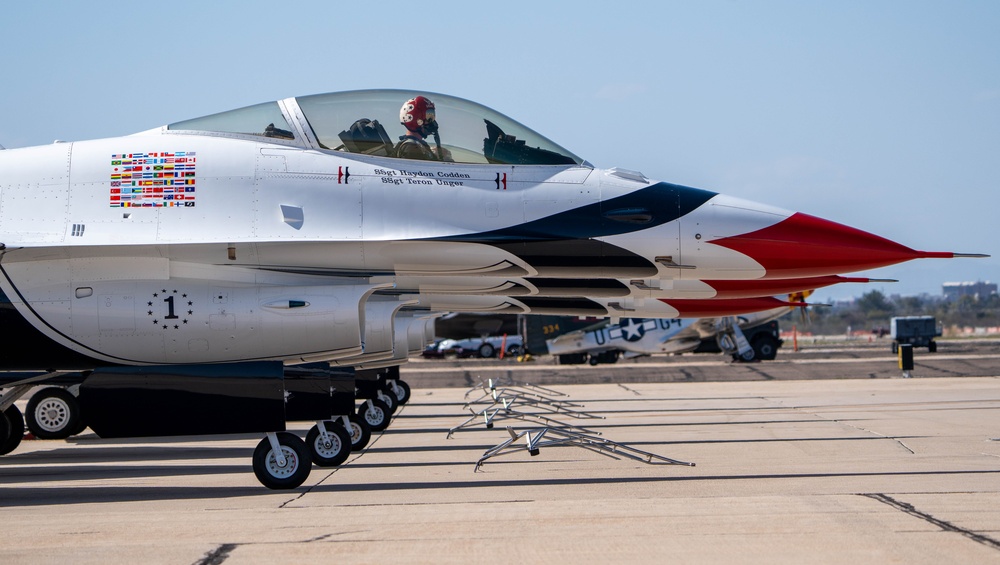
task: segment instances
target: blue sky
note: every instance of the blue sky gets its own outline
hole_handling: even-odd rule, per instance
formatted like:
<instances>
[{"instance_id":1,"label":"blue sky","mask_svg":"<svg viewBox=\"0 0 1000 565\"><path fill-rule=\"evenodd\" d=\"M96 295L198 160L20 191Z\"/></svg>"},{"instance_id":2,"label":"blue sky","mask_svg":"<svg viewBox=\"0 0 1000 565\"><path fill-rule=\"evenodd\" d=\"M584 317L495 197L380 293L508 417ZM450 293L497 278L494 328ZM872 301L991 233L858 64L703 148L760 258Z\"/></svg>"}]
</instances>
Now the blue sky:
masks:
<instances>
[{"instance_id":1,"label":"blue sky","mask_svg":"<svg viewBox=\"0 0 1000 565\"><path fill-rule=\"evenodd\" d=\"M590 2L556 3L507 1L490 8L475 2L383 2L185 2L128 4L104 2L19 2L5 5L0 23L0 145L15 147L129 134L180 120L289 96L366 88L402 88L442 92L473 100L504 112L600 167L637 169L652 178L713 190L824 217L878 234L917 249L991 253L993 259L922 261L864 273L873 277L901 279L896 284L844 285L816 293L817 301L846 298L875 287L889 294L940 293L941 282L1000 278L1000 2L841 1L835 2Z\"/></svg>"}]
</instances>

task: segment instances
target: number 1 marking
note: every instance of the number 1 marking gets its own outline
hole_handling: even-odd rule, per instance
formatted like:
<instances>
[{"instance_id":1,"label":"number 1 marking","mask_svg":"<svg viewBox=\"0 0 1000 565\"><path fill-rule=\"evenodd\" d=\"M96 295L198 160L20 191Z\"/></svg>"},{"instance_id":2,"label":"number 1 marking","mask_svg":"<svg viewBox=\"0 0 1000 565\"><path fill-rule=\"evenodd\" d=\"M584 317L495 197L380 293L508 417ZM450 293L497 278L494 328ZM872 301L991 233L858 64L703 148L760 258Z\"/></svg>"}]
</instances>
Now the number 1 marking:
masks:
<instances>
[{"instance_id":1,"label":"number 1 marking","mask_svg":"<svg viewBox=\"0 0 1000 565\"><path fill-rule=\"evenodd\" d=\"M174 298L175 297L171 296L163 300L168 304L168 314L164 319L177 319L178 317L174 312Z\"/></svg>"}]
</instances>

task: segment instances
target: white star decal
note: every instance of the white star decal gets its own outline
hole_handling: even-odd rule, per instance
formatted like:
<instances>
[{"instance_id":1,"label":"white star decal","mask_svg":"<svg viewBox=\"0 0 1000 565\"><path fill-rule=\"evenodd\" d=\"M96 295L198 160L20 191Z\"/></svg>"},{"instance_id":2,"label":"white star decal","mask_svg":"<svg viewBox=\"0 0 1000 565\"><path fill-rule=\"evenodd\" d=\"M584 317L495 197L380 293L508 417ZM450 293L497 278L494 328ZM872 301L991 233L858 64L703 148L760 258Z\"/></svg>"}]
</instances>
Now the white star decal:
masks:
<instances>
[{"instance_id":1,"label":"white star decal","mask_svg":"<svg viewBox=\"0 0 1000 565\"><path fill-rule=\"evenodd\" d=\"M620 325L624 338L628 341L636 341L642 338L644 333L643 320L627 319L624 323Z\"/></svg>"}]
</instances>

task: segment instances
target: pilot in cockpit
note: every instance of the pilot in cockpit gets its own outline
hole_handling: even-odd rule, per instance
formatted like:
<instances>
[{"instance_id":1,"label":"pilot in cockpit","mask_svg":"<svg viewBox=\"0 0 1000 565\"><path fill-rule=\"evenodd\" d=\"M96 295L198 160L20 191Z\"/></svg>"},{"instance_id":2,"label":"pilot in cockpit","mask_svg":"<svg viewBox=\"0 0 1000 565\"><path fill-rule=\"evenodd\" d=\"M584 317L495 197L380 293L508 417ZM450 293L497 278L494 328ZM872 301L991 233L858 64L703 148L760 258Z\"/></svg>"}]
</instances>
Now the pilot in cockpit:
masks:
<instances>
[{"instance_id":1,"label":"pilot in cockpit","mask_svg":"<svg viewBox=\"0 0 1000 565\"><path fill-rule=\"evenodd\" d=\"M441 146L435 114L435 106L429 99L423 96L416 96L403 104L400 110L400 121L407 131L400 139L395 148L395 156L400 158L426 160L447 161L452 162L451 152ZM432 135L436 145L432 148L427 142L425 138Z\"/></svg>"}]
</instances>

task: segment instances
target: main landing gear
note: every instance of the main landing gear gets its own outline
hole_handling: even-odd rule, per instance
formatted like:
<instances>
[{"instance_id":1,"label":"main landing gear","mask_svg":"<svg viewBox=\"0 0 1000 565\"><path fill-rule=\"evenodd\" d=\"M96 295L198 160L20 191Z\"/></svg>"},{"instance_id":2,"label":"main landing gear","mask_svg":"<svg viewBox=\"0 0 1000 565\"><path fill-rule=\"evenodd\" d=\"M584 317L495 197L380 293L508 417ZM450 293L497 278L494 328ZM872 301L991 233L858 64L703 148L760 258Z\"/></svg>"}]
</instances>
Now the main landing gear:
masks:
<instances>
[{"instance_id":1,"label":"main landing gear","mask_svg":"<svg viewBox=\"0 0 1000 565\"><path fill-rule=\"evenodd\" d=\"M5 455L11 452L18 447L24 435L25 424L21 411L13 404L0 413L0 455Z\"/></svg>"},{"instance_id":2,"label":"main landing gear","mask_svg":"<svg viewBox=\"0 0 1000 565\"><path fill-rule=\"evenodd\" d=\"M279 362L234 364L223 366L171 366L167 372L161 368L100 368L84 373L51 372L0 385L0 456L12 452L19 446L27 427L38 439L66 439L89 426L101 438L146 437L178 435L241 433L285 428L287 422L315 421L303 439L289 431L268 432L253 452L252 467L260 483L271 489L291 489L300 486L308 477L312 465L331 467L343 464L353 451L360 451L370 443L372 430L383 431L388 427L392 413L410 398L410 387L398 378L398 369L356 377L354 368L332 368L328 365L285 367ZM43 381L60 379L35 393L28 401L25 415L14 403ZM143 384L124 391L118 386L125 376ZM174 420L180 396L188 417L179 421ZM225 396L217 392L226 385Z\"/></svg>"},{"instance_id":3,"label":"main landing gear","mask_svg":"<svg viewBox=\"0 0 1000 565\"><path fill-rule=\"evenodd\" d=\"M75 396L67 390L59 387L48 387L35 393L28 402L25 416L27 428L39 439L65 439L81 432L87 427L81 412L80 404Z\"/></svg>"},{"instance_id":4,"label":"main landing gear","mask_svg":"<svg viewBox=\"0 0 1000 565\"><path fill-rule=\"evenodd\" d=\"M58 387L49 387L35 394L29 401L27 419L14 403L30 391L40 381L64 375L64 373L53 372L34 376L11 383L2 389L3 394L0 398L0 455L6 455L18 447L24 436L26 418L28 428L38 437L45 437L46 433L65 433L64 438L79 432L85 428L78 403L72 393Z\"/></svg>"}]
</instances>

